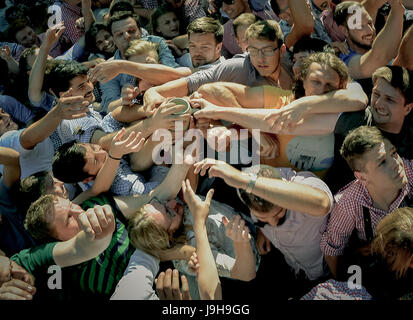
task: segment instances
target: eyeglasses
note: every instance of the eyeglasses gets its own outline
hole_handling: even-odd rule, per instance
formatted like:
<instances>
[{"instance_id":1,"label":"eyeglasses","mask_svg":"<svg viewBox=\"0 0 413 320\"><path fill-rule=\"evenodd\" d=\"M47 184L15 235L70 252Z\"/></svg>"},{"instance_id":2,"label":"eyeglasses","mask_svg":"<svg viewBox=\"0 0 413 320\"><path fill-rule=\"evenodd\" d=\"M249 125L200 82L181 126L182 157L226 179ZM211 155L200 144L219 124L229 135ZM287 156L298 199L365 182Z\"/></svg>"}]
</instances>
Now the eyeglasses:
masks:
<instances>
[{"instance_id":1,"label":"eyeglasses","mask_svg":"<svg viewBox=\"0 0 413 320\"><path fill-rule=\"evenodd\" d=\"M251 56L258 56L259 52L260 53L265 57L269 57L274 55L275 53L280 47L275 48L271 47L267 47L259 49L257 48L251 47L247 47L247 51L250 55Z\"/></svg>"}]
</instances>

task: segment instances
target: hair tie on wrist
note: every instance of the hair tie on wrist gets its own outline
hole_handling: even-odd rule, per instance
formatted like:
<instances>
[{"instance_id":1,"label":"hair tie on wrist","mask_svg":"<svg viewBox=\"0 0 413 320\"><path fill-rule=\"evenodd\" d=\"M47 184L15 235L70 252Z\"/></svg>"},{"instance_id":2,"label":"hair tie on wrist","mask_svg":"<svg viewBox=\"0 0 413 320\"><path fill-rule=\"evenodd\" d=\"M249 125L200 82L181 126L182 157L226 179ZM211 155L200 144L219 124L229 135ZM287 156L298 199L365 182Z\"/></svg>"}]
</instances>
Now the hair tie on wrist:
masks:
<instances>
[{"instance_id":1,"label":"hair tie on wrist","mask_svg":"<svg viewBox=\"0 0 413 320\"><path fill-rule=\"evenodd\" d=\"M111 156L112 155L108 152L109 159L110 158L116 160L120 160L123 158L118 158Z\"/></svg>"}]
</instances>

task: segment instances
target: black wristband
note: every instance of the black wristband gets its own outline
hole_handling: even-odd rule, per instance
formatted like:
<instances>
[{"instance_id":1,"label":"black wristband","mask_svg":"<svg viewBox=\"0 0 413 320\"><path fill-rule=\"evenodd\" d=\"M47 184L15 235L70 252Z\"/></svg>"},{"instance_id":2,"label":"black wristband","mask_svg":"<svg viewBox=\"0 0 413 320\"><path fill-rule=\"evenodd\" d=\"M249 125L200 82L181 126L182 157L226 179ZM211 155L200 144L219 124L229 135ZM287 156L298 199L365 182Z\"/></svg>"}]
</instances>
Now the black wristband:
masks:
<instances>
[{"instance_id":1,"label":"black wristband","mask_svg":"<svg viewBox=\"0 0 413 320\"><path fill-rule=\"evenodd\" d=\"M123 158L118 158L111 156L109 152L108 153L109 158L113 159L114 160L120 160Z\"/></svg>"}]
</instances>

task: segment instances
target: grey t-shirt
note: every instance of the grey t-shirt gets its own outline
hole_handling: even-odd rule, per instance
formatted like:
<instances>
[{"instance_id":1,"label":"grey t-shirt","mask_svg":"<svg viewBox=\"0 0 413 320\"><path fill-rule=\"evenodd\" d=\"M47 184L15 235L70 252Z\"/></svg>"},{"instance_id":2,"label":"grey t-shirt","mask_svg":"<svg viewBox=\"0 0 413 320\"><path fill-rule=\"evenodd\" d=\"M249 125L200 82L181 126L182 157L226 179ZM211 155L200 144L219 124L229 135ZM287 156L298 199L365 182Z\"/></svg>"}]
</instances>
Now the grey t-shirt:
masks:
<instances>
[{"instance_id":1,"label":"grey t-shirt","mask_svg":"<svg viewBox=\"0 0 413 320\"><path fill-rule=\"evenodd\" d=\"M225 61L210 69L199 71L185 78L188 85L188 93L191 94L199 88L203 84L221 81L222 82L233 82L249 86L272 85L277 85L271 78L262 77L254 67L251 62L249 54L241 54L235 56L231 59Z\"/></svg>"}]
</instances>

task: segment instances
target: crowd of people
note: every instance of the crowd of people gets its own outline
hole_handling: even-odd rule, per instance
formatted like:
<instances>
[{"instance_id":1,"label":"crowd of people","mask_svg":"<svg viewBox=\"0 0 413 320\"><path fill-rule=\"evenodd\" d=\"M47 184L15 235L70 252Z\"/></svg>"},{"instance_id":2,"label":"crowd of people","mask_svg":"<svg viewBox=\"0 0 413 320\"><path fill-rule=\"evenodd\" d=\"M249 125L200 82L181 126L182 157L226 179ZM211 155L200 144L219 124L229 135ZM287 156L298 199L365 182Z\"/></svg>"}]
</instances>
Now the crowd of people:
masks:
<instances>
[{"instance_id":1,"label":"crowd of people","mask_svg":"<svg viewBox=\"0 0 413 320\"><path fill-rule=\"evenodd\" d=\"M41 0L37 1L1 0L0 13L0 300L225 300L409 300L413 299L413 58L413 0L373 0L351 1L329 0Z\"/></svg>"}]
</instances>

